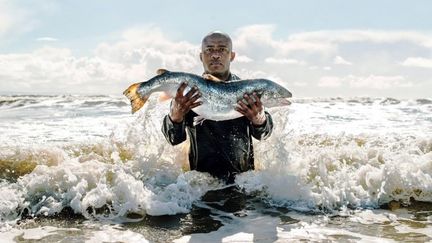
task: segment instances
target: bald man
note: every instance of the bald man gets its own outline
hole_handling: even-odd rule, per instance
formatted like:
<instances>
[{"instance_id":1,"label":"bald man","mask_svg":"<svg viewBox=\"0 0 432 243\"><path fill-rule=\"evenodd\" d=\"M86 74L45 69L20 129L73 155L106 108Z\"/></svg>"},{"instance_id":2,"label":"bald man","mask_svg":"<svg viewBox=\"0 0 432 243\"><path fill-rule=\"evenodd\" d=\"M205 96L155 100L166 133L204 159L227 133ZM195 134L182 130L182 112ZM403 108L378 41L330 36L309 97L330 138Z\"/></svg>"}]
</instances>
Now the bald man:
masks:
<instances>
[{"instance_id":1,"label":"bald man","mask_svg":"<svg viewBox=\"0 0 432 243\"><path fill-rule=\"evenodd\" d=\"M173 145L179 144L186 140L186 133L189 134L190 140L189 163L191 169L208 173L228 183L234 182L235 176L239 173L254 169L254 155L252 137L261 140L270 136L273 126L271 115L264 111L263 105L256 94L245 94L244 98L250 105L246 105L239 100L236 110L244 116L232 120L220 121L205 120L199 124L194 124L194 118L198 115L190 109L201 105L199 99L201 95L197 87L193 87L188 93L184 94L187 84L182 83L171 103L170 112L164 118L162 130L168 142ZM230 72L230 64L235 58L235 54L232 50L232 41L228 34L218 31L214 31L205 36L202 41L200 59L203 63L204 75L212 75L212 82L228 82L241 79Z\"/></svg>"}]
</instances>

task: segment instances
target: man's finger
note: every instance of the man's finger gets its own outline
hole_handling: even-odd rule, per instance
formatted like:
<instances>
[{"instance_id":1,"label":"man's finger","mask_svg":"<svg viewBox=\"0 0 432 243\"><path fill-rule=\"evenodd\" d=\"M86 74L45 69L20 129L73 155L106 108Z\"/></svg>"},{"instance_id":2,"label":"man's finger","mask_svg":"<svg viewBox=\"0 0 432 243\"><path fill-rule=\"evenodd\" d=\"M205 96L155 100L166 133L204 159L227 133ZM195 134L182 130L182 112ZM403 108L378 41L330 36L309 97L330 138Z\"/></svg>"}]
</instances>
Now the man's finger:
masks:
<instances>
[{"instance_id":1,"label":"man's finger","mask_svg":"<svg viewBox=\"0 0 432 243\"><path fill-rule=\"evenodd\" d=\"M246 100L250 106L252 110L255 109L256 109L256 105L253 99L247 94L244 95L244 96Z\"/></svg>"},{"instance_id":2,"label":"man's finger","mask_svg":"<svg viewBox=\"0 0 432 243\"><path fill-rule=\"evenodd\" d=\"M188 82L185 82L181 83L181 84L177 90L177 92L176 96L180 97L183 96L183 93L188 84L186 83Z\"/></svg>"},{"instance_id":3,"label":"man's finger","mask_svg":"<svg viewBox=\"0 0 432 243\"><path fill-rule=\"evenodd\" d=\"M256 93L257 92L253 92L253 94L252 94L255 100L256 105L258 106L262 106L262 103L260 99Z\"/></svg>"},{"instance_id":4,"label":"man's finger","mask_svg":"<svg viewBox=\"0 0 432 243\"><path fill-rule=\"evenodd\" d=\"M198 90L193 97L192 96L190 100L194 102L201 97L202 97L202 95Z\"/></svg>"},{"instance_id":5,"label":"man's finger","mask_svg":"<svg viewBox=\"0 0 432 243\"><path fill-rule=\"evenodd\" d=\"M201 101L198 102L196 102L190 105L190 109L192 109L203 104L202 103Z\"/></svg>"},{"instance_id":6,"label":"man's finger","mask_svg":"<svg viewBox=\"0 0 432 243\"><path fill-rule=\"evenodd\" d=\"M239 105L235 107L235 110L241 114L244 115L246 115L246 112L239 106L241 105Z\"/></svg>"},{"instance_id":7,"label":"man's finger","mask_svg":"<svg viewBox=\"0 0 432 243\"><path fill-rule=\"evenodd\" d=\"M186 103L186 105L190 106L191 104L197 101L197 98L198 100L201 96L201 93L197 92L197 94L190 98Z\"/></svg>"},{"instance_id":8,"label":"man's finger","mask_svg":"<svg viewBox=\"0 0 432 243\"><path fill-rule=\"evenodd\" d=\"M244 112L241 114L248 114L252 111L251 110L247 105L240 101L236 104L238 104L238 108L239 108Z\"/></svg>"},{"instance_id":9,"label":"man's finger","mask_svg":"<svg viewBox=\"0 0 432 243\"><path fill-rule=\"evenodd\" d=\"M193 87L189 90L185 96L186 97L189 99L198 92L198 88L195 86Z\"/></svg>"}]
</instances>

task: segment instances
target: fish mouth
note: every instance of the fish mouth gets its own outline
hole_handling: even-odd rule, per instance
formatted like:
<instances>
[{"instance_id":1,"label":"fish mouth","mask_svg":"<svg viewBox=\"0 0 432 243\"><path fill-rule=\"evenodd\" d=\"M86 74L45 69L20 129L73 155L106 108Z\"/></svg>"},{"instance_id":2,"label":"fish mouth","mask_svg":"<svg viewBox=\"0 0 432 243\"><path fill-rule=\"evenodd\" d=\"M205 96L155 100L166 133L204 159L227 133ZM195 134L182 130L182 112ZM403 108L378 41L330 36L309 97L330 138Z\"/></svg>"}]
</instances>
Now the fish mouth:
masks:
<instances>
[{"instance_id":1,"label":"fish mouth","mask_svg":"<svg viewBox=\"0 0 432 243\"><path fill-rule=\"evenodd\" d=\"M288 98L283 98L279 99L279 101L280 105L285 106L291 105L293 103L289 101Z\"/></svg>"},{"instance_id":2,"label":"fish mouth","mask_svg":"<svg viewBox=\"0 0 432 243\"><path fill-rule=\"evenodd\" d=\"M277 107L288 106L292 104L292 102L287 99L289 98L279 98L272 100L269 105L269 107Z\"/></svg>"}]
</instances>

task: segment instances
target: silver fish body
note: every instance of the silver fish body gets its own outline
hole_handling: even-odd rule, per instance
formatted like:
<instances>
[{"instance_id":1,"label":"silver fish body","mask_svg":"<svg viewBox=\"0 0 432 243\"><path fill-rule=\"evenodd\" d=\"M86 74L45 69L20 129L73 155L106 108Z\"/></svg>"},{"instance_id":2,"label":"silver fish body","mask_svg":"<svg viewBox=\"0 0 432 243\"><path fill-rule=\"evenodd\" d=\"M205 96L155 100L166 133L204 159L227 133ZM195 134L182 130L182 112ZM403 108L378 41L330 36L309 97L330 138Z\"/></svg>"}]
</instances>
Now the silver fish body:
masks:
<instances>
[{"instance_id":1,"label":"silver fish body","mask_svg":"<svg viewBox=\"0 0 432 243\"><path fill-rule=\"evenodd\" d=\"M242 100L245 93L251 94L255 92L265 107L270 107L285 106L291 104L287 99L293 96L287 89L276 83L266 79L254 79L225 82L217 82L205 79L200 76L189 73L164 71L162 73L145 82L135 84L129 87L124 93L131 101L133 113L139 109L153 92L164 92L167 97L175 97L177 90L182 82L187 82L189 89L185 89L185 93L195 85L203 96L199 99L203 104L192 110L204 119L219 121L237 118L243 116L235 110L238 100ZM141 103L135 106L134 101Z\"/></svg>"}]
</instances>

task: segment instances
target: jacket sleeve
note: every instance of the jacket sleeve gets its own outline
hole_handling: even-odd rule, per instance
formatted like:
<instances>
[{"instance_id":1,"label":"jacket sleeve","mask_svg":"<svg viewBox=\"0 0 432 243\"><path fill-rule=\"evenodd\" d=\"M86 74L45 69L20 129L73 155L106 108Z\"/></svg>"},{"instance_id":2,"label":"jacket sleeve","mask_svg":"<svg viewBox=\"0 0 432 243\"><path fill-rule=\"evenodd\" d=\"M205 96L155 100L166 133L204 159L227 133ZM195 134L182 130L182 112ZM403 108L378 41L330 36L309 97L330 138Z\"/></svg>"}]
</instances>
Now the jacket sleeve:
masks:
<instances>
[{"instance_id":1,"label":"jacket sleeve","mask_svg":"<svg viewBox=\"0 0 432 243\"><path fill-rule=\"evenodd\" d=\"M168 114L164 118L162 128L162 132L164 135L167 141L172 145L176 145L181 143L186 140L185 119L180 123L176 123L172 121Z\"/></svg>"},{"instance_id":2,"label":"jacket sleeve","mask_svg":"<svg viewBox=\"0 0 432 243\"><path fill-rule=\"evenodd\" d=\"M258 140L264 140L268 138L271 134L273 129L273 121L271 115L267 112L265 111L266 120L264 124L258 126L252 125L254 124L250 123L250 127L252 136Z\"/></svg>"}]
</instances>

